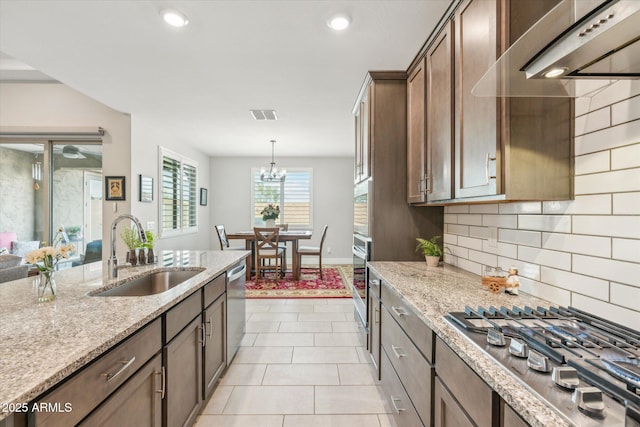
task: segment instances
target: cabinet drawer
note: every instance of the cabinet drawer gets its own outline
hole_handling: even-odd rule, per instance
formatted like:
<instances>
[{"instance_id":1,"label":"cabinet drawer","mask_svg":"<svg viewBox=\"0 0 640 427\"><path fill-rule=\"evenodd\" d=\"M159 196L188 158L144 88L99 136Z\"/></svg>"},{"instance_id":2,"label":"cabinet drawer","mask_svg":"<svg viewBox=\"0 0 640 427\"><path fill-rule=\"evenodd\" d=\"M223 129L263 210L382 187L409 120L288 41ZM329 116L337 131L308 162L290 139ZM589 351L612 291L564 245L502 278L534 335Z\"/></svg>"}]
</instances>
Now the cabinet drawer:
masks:
<instances>
[{"instance_id":1,"label":"cabinet drawer","mask_svg":"<svg viewBox=\"0 0 640 427\"><path fill-rule=\"evenodd\" d=\"M382 293L381 298L383 304L386 308L391 316L397 321L418 348L430 363L433 363L434 337L433 331L425 325L424 321L417 316L400 297L383 282L381 290Z\"/></svg>"},{"instance_id":2,"label":"cabinet drawer","mask_svg":"<svg viewBox=\"0 0 640 427\"><path fill-rule=\"evenodd\" d=\"M393 367L385 351L381 351L381 373L383 393L390 411L392 413L396 425L406 427L423 427L424 425L421 421Z\"/></svg>"},{"instance_id":3,"label":"cabinet drawer","mask_svg":"<svg viewBox=\"0 0 640 427\"><path fill-rule=\"evenodd\" d=\"M501 414L502 413L500 426L507 427L527 427L529 424L522 419L510 406L501 400L502 408Z\"/></svg>"},{"instance_id":4,"label":"cabinet drawer","mask_svg":"<svg viewBox=\"0 0 640 427\"><path fill-rule=\"evenodd\" d=\"M170 309L166 314L166 342L170 341L193 319L201 313L202 309L201 291L197 291L186 299L181 302L176 306Z\"/></svg>"},{"instance_id":5,"label":"cabinet drawer","mask_svg":"<svg viewBox=\"0 0 640 427\"><path fill-rule=\"evenodd\" d=\"M223 273L215 278L204 286L203 297L204 298L203 307L205 309L217 299L221 295L226 291L226 273Z\"/></svg>"},{"instance_id":6,"label":"cabinet drawer","mask_svg":"<svg viewBox=\"0 0 640 427\"><path fill-rule=\"evenodd\" d=\"M449 392L440 380L436 377L434 389L435 404L434 413L434 427L474 427L474 423L470 420L453 396Z\"/></svg>"},{"instance_id":7,"label":"cabinet drawer","mask_svg":"<svg viewBox=\"0 0 640 427\"><path fill-rule=\"evenodd\" d=\"M72 410L68 412L37 412L33 414L35 425L58 426L67 426L74 425L87 415L99 404L104 400L161 349L161 320L157 319L134 335L121 343L87 367L80 371L62 385L38 400L39 403L58 405L63 411L66 403L72 404Z\"/></svg>"},{"instance_id":8,"label":"cabinet drawer","mask_svg":"<svg viewBox=\"0 0 640 427\"><path fill-rule=\"evenodd\" d=\"M447 387L460 404L478 426L492 426L493 404L493 396L492 391L486 383L459 357L438 337L436 340L436 374Z\"/></svg>"},{"instance_id":9,"label":"cabinet drawer","mask_svg":"<svg viewBox=\"0 0 640 427\"><path fill-rule=\"evenodd\" d=\"M393 319L387 310L381 309L382 345L407 393L412 401L417 412L425 425L431 425L432 387L434 374L432 366L429 364L407 336Z\"/></svg>"}]
</instances>

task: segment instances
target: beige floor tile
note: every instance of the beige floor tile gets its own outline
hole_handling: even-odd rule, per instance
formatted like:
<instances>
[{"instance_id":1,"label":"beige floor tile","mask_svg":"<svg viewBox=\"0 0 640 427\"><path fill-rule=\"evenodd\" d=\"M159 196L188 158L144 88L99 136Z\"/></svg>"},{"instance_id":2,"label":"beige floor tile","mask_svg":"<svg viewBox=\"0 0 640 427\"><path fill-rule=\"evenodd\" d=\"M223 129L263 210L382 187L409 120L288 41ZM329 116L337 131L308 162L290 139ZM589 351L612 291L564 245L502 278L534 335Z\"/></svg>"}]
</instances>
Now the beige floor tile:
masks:
<instances>
[{"instance_id":1,"label":"beige floor tile","mask_svg":"<svg viewBox=\"0 0 640 427\"><path fill-rule=\"evenodd\" d=\"M273 307L270 305L263 304L265 305L247 305L245 310L247 315L248 316L253 313L260 312L267 312Z\"/></svg>"},{"instance_id":2,"label":"beige floor tile","mask_svg":"<svg viewBox=\"0 0 640 427\"><path fill-rule=\"evenodd\" d=\"M356 323L352 321L348 321L344 322L331 322L332 326L332 332L358 332L358 328Z\"/></svg>"},{"instance_id":3,"label":"beige floor tile","mask_svg":"<svg viewBox=\"0 0 640 427\"><path fill-rule=\"evenodd\" d=\"M314 312L330 312L353 313L354 309L353 303L349 305L343 304L336 304L318 305L314 306Z\"/></svg>"},{"instance_id":4,"label":"beige floor tile","mask_svg":"<svg viewBox=\"0 0 640 427\"><path fill-rule=\"evenodd\" d=\"M246 333L274 332L277 332L280 325L280 321L258 321L254 322L248 321L246 324Z\"/></svg>"},{"instance_id":5,"label":"beige floor tile","mask_svg":"<svg viewBox=\"0 0 640 427\"><path fill-rule=\"evenodd\" d=\"M248 307L252 306L269 305L267 306L274 305L279 305L286 304L288 300L286 299L247 299L246 302L246 306Z\"/></svg>"},{"instance_id":6,"label":"beige floor tile","mask_svg":"<svg viewBox=\"0 0 640 427\"><path fill-rule=\"evenodd\" d=\"M269 307L269 312L290 313L314 312L314 305L306 304L286 304L282 305L275 305Z\"/></svg>"},{"instance_id":7,"label":"beige floor tile","mask_svg":"<svg viewBox=\"0 0 640 427\"><path fill-rule=\"evenodd\" d=\"M218 385L213 394L209 400L207 404L201 412L203 414L222 414L225 406L233 390L233 386L226 386Z\"/></svg>"},{"instance_id":8,"label":"beige floor tile","mask_svg":"<svg viewBox=\"0 0 640 427\"><path fill-rule=\"evenodd\" d=\"M334 298L326 299L328 304L346 305L352 307L353 309L353 299L349 297L347 298Z\"/></svg>"},{"instance_id":9,"label":"beige floor tile","mask_svg":"<svg viewBox=\"0 0 640 427\"><path fill-rule=\"evenodd\" d=\"M228 400L223 414L312 414L314 410L314 386L235 386Z\"/></svg>"},{"instance_id":10,"label":"beige floor tile","mask_svg":"<svg viewBox=\"0 0 640 427\"><path fill-rule=\"evenodd\" d=\"M312 313L300 313L297 320L301 322L310 321L343 321L350 320L352 319L347 319L345 313L320 313L314 312Z\"/></svg>"},{"instance_id":11,"label":"beige floor tile","mask_svg":"<svg viewBox=\"0 0 640 427\"><path fill-rule=\"evenodd\" d=\"M294 347L293 354L292 363L360 363L355 347Z\"/></svg>"},{"instance_id":12,"label":"beige floor tile","mask_svg":"<svg viewBox=\"0 0 640 427\"><path fill-rule=\"evenodd\" d=\"M339 381L338 372L336 364L299 364L281 365L268 365L264 376L263 385L338 385Z\"/></svg>"},{"instance_id":13,"label":"beige floor tile","mask_svg":"<svg viewBox=\"0 0 640 427\"><path fill-rule=\"evenodd\" d=\"M232 363L219 383L222 385L228 386L241 385L261 385L267 365L265 364L240 364ZM278 364L273 366L279 366Z\"/></svg>"},{"instance_id":14,"label":"beige floor tile","mask_svg":"<svg viewBox=\"0 0 640 427\"><path fill-rule=\"evenodd\" d=\"M283 313L260 312L256 313L252 313L248 319L249 322L263 322L286 321L297 321L300 314L296 313ZM308 314L313 314L312 312Z\"/></svg>"},{"instance_id":15,"label":"beige floor tile","mask_svg":"<svg viewBox=\"0 0 640 427\"><path fill-rule=\"evenodd\" d=\"M396 427L397 424L393 418L393 414L378 414L378 418L380 423L380 427Z\"/></svg>"},{"instance_id":16,"label":"beige floor tile","mask_svg":"<svg viewBox=\"0 0 640 427\"><path fill-rule=\"evenodd\" d=\"M253 333L245 333L244 337L243 338L240 343L240 346L253 346L253 344L258 335L259 334Z\"/></svg>"},{"instance_id":17,"label":"beige floor tile","mask_svg":"<svg viewBox=\"0 0 640 427\"><path fill-rule=\"evenodd\" d=\"M369 364L373 363L372 362L371 356L367 349L361 346L358 346L354 348L356 348L357 356L358 354L359 363Z\"/></svg>"},{"instance_id":18,"label":"beige floor tile","mask_svg":"<svg viewBox=\"0 0 640 427\"><path fill-rule=\"evenodd\" d=\"M359 336L357 333L314 333L314 346L360 346Z\"/></svg>"},{"instance_id":19,"label":"beige floor tile","mask_svg":"<svg viewBox=\"0 0 640 427\"><path fill-rule=\"evenodd\" d=\"M338 369L340 381L340 385L375 385L379 382L375 379L376 374L372 364L338 364Z\"/></svg>"},{"instance_id":20,"label":"beige floor tile","mask_svg":"<svg viewBox=\"0 0 640 427\"><path fill-rule=\"evenodd\" d=\"M283 427L362 427L379 427L378 415L285 415Z\"/></svg>"},{"instance_id":21,"label":"beige floor tile","mask_svg":"<svg viewBox=\"0 0 640 427\"><path fill-rule=\"evenodd\" d=\"M263 333L259 334L255 341L254 345L255 347L262 346L314 346L314 333L279 333Z\"/></svg>"},{"instance_id":22,"label":"beige floor tile","mask_svg":"<svg viewBox=\"0 0 640 427\"><path fill-rule=\"evenodd\" d=\"M326 305L328 300L327 298L300 298L298 299L287 299L285 303L288 304L301 304L318 305L318 304L322 305Z\"/></svg>"},{"instance_id":23,"label":"beige floor tile","mask_svg":"<svg viewBox=\"0 0 640 427\"><path fill-rule=\"evenodd\" d=\"M370 414L387 413L385 405L382 391L377 386L315 386L315 414Z\"/></svg>"},{"instance_id":24,"label":"beige floor tile","mask_svg":"<svg viewBox=\"0 0 640 427\"><path fill-rule=\"evenodd\" d=\"M194 427L282 427L284 415L201 415L197 420Z\"/></svg>"},{"instance_id":25,"label":"beige floor tile","mask_svg":"<svg viewBox=\"0 0 640 427\"><path fill-rule=\"evenodd\" d=\"M293 347L240 347L232 363L232 364L247 363L253 364L260 363L266 364L273 363L291 363L293 351Z\"/></svg>"},{"instance_id":26,"label":"beige floor tile","mask_svg":"<svg viewBox=\"0 0 640 427\"><path fill-rule=\"evenodd\" d=\"M280 322L280 326L278 330L279 333L286 332L299 332L309 332L307 333L316 332L331 332L333 331L331 322Z\"/></svg>"}]
</instances>

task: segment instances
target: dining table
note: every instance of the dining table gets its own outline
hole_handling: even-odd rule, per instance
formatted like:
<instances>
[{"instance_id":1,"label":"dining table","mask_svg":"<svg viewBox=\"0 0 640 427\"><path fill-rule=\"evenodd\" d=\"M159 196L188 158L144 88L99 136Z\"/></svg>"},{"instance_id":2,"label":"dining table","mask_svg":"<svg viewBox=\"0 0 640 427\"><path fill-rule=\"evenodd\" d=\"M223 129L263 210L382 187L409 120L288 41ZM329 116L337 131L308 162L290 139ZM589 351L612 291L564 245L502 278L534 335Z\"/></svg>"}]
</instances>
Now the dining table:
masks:
<instances>
[{"instance_id":1,"label":"dining table","mask_svg":"<svg viewBox=\"0 0 640 427\"><path fill-rule=\"evenodd\" d=\"M288 230L279 232L279 242L291 242L292 248L292 276L293 280L298 280L300 276L300 270L299 259L297 255L299 244L299 240L307 240L312 238L312 230ZM245 240L245 245L246 249L252 251L252 256L247 258L247 280L250 280L253 267L254 257L254 253L253 249L256 238L253 230L243 231L227 233L227 239L240 240Z\"/></svg>"}]
</instances>

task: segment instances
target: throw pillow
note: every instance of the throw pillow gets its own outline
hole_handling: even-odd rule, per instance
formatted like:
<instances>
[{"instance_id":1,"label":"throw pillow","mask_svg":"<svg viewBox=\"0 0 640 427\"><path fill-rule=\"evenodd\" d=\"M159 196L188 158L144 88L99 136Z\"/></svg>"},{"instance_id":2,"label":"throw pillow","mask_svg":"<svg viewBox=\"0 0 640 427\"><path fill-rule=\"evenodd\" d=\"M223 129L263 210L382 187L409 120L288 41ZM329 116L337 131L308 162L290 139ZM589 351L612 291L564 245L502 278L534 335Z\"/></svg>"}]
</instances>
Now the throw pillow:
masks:
<instances>
[{"instance_id":1,"label":"throw pillow","mask_svg":"<svg viewBox=\"0 0 640 427\"><path fill-rule=\"evenodd\" d=\"M21 263L22 257L14 255L0 255L0 269L4 269L18 266Z\"/></svg>"},{"instance_id":2,"label":"throw pillow","mask_svg":"<svg viewBox=\"0 0 640 427\"><path fill-rule=\"evenodd\" d=\"M40 247L40 241L13 241L12 244L12 254L19 256L24 259L27 253Z\"/></svg>"}]
</instances>

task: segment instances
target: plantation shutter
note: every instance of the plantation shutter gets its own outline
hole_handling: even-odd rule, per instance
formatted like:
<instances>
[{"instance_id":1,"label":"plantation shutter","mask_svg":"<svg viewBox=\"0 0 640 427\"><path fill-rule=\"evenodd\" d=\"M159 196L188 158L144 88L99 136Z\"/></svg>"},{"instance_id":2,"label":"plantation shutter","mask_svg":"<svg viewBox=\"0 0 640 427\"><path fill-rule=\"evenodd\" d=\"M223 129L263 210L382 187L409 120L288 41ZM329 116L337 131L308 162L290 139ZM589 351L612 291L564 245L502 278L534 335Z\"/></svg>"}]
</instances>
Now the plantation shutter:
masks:
<instances>
[{"instance_id":1,"label":"plantation shutter","mask_svg":"<svg viewBox=\"0 0 640 427\"><path fill-rule=\"evenodd\" d=\"M182 228L186 228L195 227L197 224L197 220L196 216L197 212L196 197L196 182L197 178L196 173L196 169L193 165L183 164L182 185Z\"/></svg>"},{"instance_id":2,"label":"plantation shutter","mask_svg":"<svg viewBox=\"0 0 640 427\"><path fill-rule=\"evenodd\" d=\"M179 210L179 185L178 185L180 173L180 163L176 160L163 156L162 165L162 204L161 208L162 230L173 230L178 228L180 211Z\"/></svg>"},{"instance_id":3,"label":"plantation shutter","mask_svg":"<svg viewBox=\"0 0 640 427\"><path fill-rule=\"evenodd\" d=\"M197 230L197 164L165 149L161 148L161 165L162 169L160 215L161 230L163 234L172 234Z\"/></svg>"},{"instance_id":4,"label":"plantation shutter","mask_svg":"<svg viewBox=\"0 0 640 427\"><path fill-rule=\"evenodd\" d=\"M260 179L260 171L255 168L252 172L253 198L253 226L260 226L264 225L260 212L268 205L271 204L279 206L281 212L277 222L282 224L286 223L295 228L309 228L313 225L311 216L312 208L312 169L292 169L288 168L285 181L265 182Z\"/></svg>"}]
</instances>

